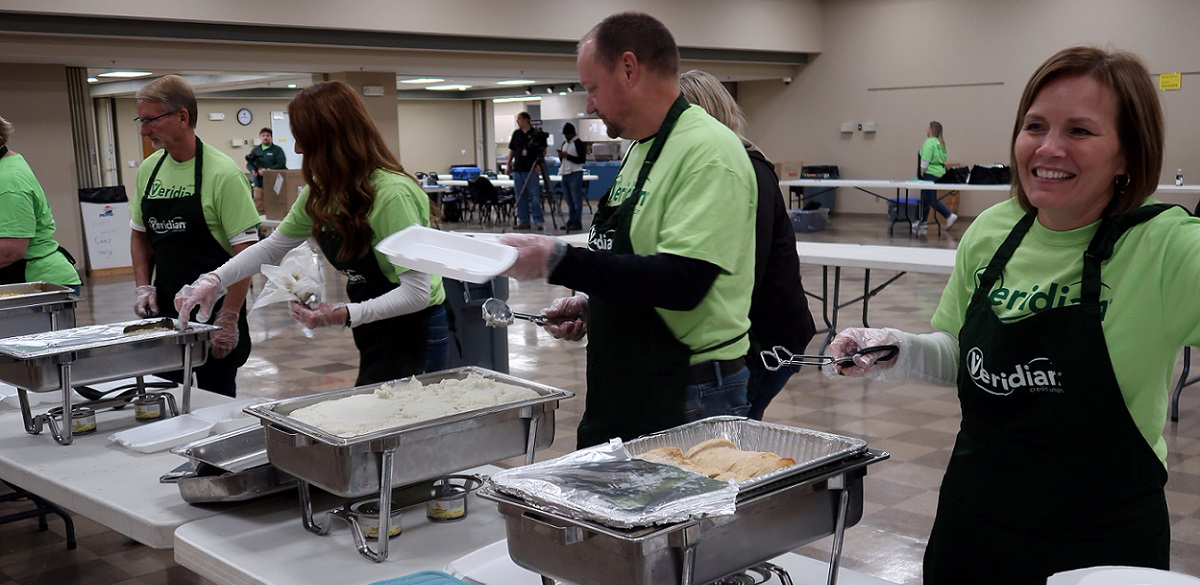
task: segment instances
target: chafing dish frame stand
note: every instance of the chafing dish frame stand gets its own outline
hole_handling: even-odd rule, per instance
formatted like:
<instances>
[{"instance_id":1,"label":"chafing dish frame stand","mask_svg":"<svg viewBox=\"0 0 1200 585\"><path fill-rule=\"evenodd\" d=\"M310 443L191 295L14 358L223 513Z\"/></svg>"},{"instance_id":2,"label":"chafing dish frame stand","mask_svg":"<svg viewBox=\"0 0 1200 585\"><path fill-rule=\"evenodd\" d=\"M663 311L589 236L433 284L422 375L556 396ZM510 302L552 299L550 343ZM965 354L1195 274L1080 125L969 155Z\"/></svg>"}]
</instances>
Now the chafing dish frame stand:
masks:
<instances>
[{"instance_id":1,"label":"chafing dish frame stand","mask_svg":"<svg viewBox=\"0 0 1200 585\"><path fill-rule=\"evenodd\" d=\"M335 517L344 520L351 526L356 548L360 554L375 563L380 563L388 559L391 524L392 481L394 462L394 448L380 451L380 486L379 549L374 551L368 543L355 515L350 513L347 507L326 511L324 523L318 523L313 512L312 499L309 482L298 478L298 490L300 502L302 522L307 531L323 536L328 533L331 527L331 519ZM536 441L540 418L532 415L532 410L528 409L530 423L527 437L525 465L531 465L534 461Z\"/></svg>"},{"instance_id":2,"label":"chafing dish frame stand","mask_svg":"<svg viewBox=\"0 0 1200 585\"><path fill-rule=\"evenodd\" d=\"M868 451L872 459L848 468L839 470L830 475L822 474L805 478L782 489L793 489L824 482L826 490L839 492L829 567L827 585L837 585L845 529L851 501L851 487L850 474L865 473L868 465L888 458L888 453ZM672 530L667 536L670 546L682 549L679 585L702 585L694 582L696 547L701 539L701 519L693 519L668 528ZM566 545L581 542L585 539L584 527L576 525L562 527L542 521L533 516L529 516L527 512L540 513L537 508L510 500L503 502L496 500L501 506L510 506L526 510L525 518L560 532L560 537ZM622 538L615 530L593 524L585 530ZM556 585L555 579L542 575L542 585ZM790 582L790 578L784 579L785 572L767 567L780 576L785 584ZM528 568L536 573L536 569Z\"/></svg>"},{"instance_id":3,"label":"chafing dish frame stand","mask_svg":"<svg viewBox=\"0 0 1200 585\"><path fill-rule=\"evenodd\" d=\"M60 370L60 388L62 396L62 414L63 428L59 429L55 417L48 413L33 417L26 388L17 387L24 425L27 433L36 435L41 433L43 425L48 426L55 441L63 445L70 445L73 441L72 423L73 413L72 398L71 365L75 360L75 351L53 357ZM192 343L180 341L184 344L182 395L182 408L184 413L191 412L191 393L193 366ZM119 403L128 403L129 399L121 398L84 402L82 405L106 407ZM172 415L176 415L180 412L176 406L174 396L168 392L163 392ZM134 397L145 396L144 376L137 376L137 392Z\"/></svg>"}]
</instances>

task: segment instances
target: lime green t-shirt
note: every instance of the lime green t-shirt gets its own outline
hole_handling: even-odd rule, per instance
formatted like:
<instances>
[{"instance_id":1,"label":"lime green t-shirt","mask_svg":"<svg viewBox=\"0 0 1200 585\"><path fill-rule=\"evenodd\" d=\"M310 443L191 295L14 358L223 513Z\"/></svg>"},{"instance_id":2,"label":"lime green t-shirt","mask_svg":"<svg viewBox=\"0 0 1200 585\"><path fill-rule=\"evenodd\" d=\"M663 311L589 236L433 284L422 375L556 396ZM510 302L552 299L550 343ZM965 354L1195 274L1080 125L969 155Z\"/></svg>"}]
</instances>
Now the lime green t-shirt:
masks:
<instances>
[{"instance_id":1,"label":"lime green t-shirt","mask_svg":"<svg viewBox=\"0 0 1200 585\"><path fill-rule=\"evenodd\" d=\"M24 258L27 262L25 270L25 280L32 282L38 281L67 286L81 285L81 281L77 272L62 254L55 253L59 245L54 239L56 227L47 199L31 168L21 155L14 154L0 159L0 238L16 238L29 240Z\"/></svg>"},{"instance_id":2,"label":"lime green t-shirt","mask_svg":"<svg viewBox=\"0 0 1200 585\"><path fill-rule=\"evenodd\" d=\"M1117 244L1113 255L1101 268L1102 329L1124 401L1141 433L1165 465L1167 446L1162 436L1175 363L1183 347L1200 345L1200 304L1195 301L1200 286L1200 221L1181 208L1168 211L1126 233ZM989 295L996 313L1002 321L1016 321L1049 308L1078 303L1084 253L1100 222L1073 230L1055 233L1035 221ZM983 270L1024 212L1014 198L985 210L962 236L955 267L932 321L933 328L958 336L965 319L966 310Z\"/></svg>"},{"instance_id":3,"label":"lime green t-shirt","mask_svg":"<svg viewBox=\"0 0 1200 585\"><path fill-rule=\"evenodd\" d=\"M412 225L429 226L429 198L414 181L403 175L378 168L371 176L371 186L374 191L375 199L367 218L373 233L371 245L375 246L385 238ZM306 185L277 229L284 236L292 238L306 238L312 235L312 221L305 208L311 190ZM409 269L393 265L383 254L373 250L376 261L383 275L391 282L398 283L398 275ZM440 275L431 275L430 306L441 305L446 298Z\"/></svg>"},{"instance_id":4,"label":"lime green t-shirt","mask_svg":"<svg viewBox=\"0 0 1200 585\"><path fill-rule=\"evenodd\" d=\"M632 219L630 237L635 253L642 255L669 254L702 260L721 269L709 292L695 308L686 312L655 308L673 335L694 351L700 351L744 334L750 328L748 315L753 284L755 223L757 194L755 174L743 145L733 132L707 114L701 107L693 105L681 115L644 185L643 194ZM628 197L654 139L634 144L627 153L623 168L613 185L609 205L618 205ZM737 358L746 354L750 346L747 336L730 345L692 355L690 363Z\"/></svg>"},{"instance_id":5,"label":"lime green t-shirt","mask_svg":"<svg viewBox=\"0 0 1200 585\"><path fill-rule=\"evenodd\" d=\"M940 140L934 137L928 137L921 147L919 155L921 160L930 162L925 172L936 177L941 177L946 173L945 163L947 159L947 151Z\"/></svg>"},{"instance_id":6,"label":"lime green t-shirt","mask_svg":"<svg viewBox=\"0 0 1200 585\"><path fill-rule=\"evenodd\" d=\"M201 199L201 204L206 223L215 240L229 253L233 254L230 238L260 225L261 219L254 204L249 183L239 166L226 155L208 144L204 144L204 156ZM190 196L194 193L194 158L181 164L167 154L150 190L150 198L164 198ZM165 153L160 150L146 158L138 169L135 190L130 196L130 222L140 231L145 231L141 204L151 172Z\"/></svg>"}]
</instances>

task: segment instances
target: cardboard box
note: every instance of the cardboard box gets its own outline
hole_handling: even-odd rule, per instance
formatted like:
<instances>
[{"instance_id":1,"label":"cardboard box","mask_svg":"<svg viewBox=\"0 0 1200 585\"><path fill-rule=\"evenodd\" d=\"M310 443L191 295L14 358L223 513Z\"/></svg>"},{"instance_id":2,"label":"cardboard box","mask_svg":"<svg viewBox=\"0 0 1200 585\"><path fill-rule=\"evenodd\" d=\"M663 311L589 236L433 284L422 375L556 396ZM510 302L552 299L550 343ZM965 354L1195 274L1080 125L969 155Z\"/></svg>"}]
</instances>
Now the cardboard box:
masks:
<instances>
[{"instance_id":1,"label":"cardboard box","mask_svg":"<svg viewBox=\"0 0 1200 585\"><path fill-rule=\"evenodd\" d=\"M264 214L267 219L276 220L282 220L297 199L300 192L305 186L303 172L298 169L293 170L264 170L263 175L263 196Z\"/></svg>"},{"instance_id":2,"label":"cardboard box","mask_svg":"<svg viewBox=\"0 0 1200 585\"><path fill-rule=\"evenodd\" d=\"M786 180L793 180L802 178L801 173L803 165L802 161L785 161L783 162L775 163L775 169L778 176L781 181Z\"/></svg>"}]
</instances>

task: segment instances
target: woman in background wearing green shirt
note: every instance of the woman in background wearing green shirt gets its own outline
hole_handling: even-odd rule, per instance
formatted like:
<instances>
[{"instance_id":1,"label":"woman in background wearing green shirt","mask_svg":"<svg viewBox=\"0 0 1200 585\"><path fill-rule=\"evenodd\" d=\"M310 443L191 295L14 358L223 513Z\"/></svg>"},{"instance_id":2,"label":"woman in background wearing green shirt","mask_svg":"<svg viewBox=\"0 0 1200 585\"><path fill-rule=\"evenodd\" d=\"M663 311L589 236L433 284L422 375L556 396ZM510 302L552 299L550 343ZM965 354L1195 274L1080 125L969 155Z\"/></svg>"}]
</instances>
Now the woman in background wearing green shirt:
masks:
<instances>
[{"instance_id":1,"label":"woman in background wearing green shirt","mask_svg":"<svg viewBox=\"0 0 1200 585\"><path fill-rule=\"evenodd\" d=\"M919 176L921 180L934 182L941 178L946 172L945 163L947 159L947 151L943 135L943 127L940 122L932 121L927 129L927 138L920 150L919 155L920 165ZM946 218L946 228L950 229L959 217L950 211L937 197L935 190L921 190L920 220L916 227L918 231L926 229L930 208Z\"/></svg>"},{"instance_id":2,"label":"woman in background wearing green shirt","mask_svg":"<svg viewBox=\"0 0 1200 585\"><path fill-rule=\"evenodd\" d=\"M56 226L46 197L36 177L23 156L9 150L8 143L14 127L0 116L0 211L0 276L0 285L39 281L71 287L78 293L81 287L81 281L66 253L53 238Z\"/></svg>"},{"instance_id":3,"label":"woman in background wearing green shirt","mask_svg":"<svg viewBox=\"0 0 1200 585\"><path fill-rule=\"evenodd\" d=\"M379 241L411 225L429 226L429 202L427 196L387 147L360 98L348 84L336 81L315 84L300 92L288 106L296 152L304 154L302 168L307 185L275 232L180 292L174 301L178 307L210 306L221 296L224 282L236 282L257 272L262 264L278 264L286 253L313 236L330 263L349 278L346 288L350 304L321 303L313 309L292 301L291 316L310 328L326 326L351 327L361 360L356 385L381 382L445 368L449 353L441 278L395 266L373 248Z\"/></svg>"}]
</instances>

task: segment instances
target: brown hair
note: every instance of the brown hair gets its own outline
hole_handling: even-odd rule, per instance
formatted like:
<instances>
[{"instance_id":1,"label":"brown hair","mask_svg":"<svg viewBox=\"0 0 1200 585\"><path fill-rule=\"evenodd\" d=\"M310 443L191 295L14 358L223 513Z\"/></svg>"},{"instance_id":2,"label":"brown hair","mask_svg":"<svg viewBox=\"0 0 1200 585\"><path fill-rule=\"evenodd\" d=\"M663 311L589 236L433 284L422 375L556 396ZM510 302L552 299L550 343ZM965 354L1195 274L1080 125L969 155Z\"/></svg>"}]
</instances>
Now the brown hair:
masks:
<instances>
[{"instance_id":1,"label":"brown hair","mask_svg":"<svg viewBox=\"0 0 1200 585\"><path fill-rule=\"evenodd\" d=\"M414 181L386 145L379 131L370 117L362 100L349 85L339 80L314 84L301 91L287 106L293 137L303 150L302 172L310 191L305 209L313 222L313 236L317 238L322 231L332 231L343 241L336 260L342 262L362 257L371 251L373 232L367 220L375 198L370 179L374 170L383 169L405 175Z\"/></svg>"},{"instance_id":2,"label":"brown hair","mask_svg":"<svg viewBox=\"0 0 1200 585\"><path fill-rule=\"evenodd\" d=\"M597 62L611 70L625 52L632 52L637 58L639 63L651 71L668 78L677 76L679 67L679 52L673 36L663 23L648 14L630 11L611 15L599 23L584 36L578 46L594 40L594 52Z\"/></svg>"},{"instance_id":3,"label":"brown hair","mask_svg":"<svg viewBox=\"0 0 1200 585\"><path fill-rule=\"evenodd\" d=\"M0 118L0 147L6 146L13 132L13 126L1 116Z\"/></svg>"},{"instance_id":4,"label":"brown hair","mask_svg":"<svg viewBox=\"0 0 1200 585\"><path fill-rule=\"evenodd\" d=\"M135 100L151 102L160 104L168 113L172 113L185 110L189 113L189 126L194 129L197 123L198 110L196 97L193 88L183 78L176 75L168 75L150 82L138 90L135 95Z\"/></svg>"},{"instance_id":5,"label":"brown hair","mask_svg":"<svg viewBox=\"0 0 1200 585\"><path fill-rule=\"evenodd\" d=\"M946 144L943 135L943 125L937 121L931 121L929 126L931 137L937 138L943 149L946 149Z\"/></svg>"},{"instance_id":6,"label":"brown hair","mask_svg":"<svg viewBox=\"0 0 1200 585\"><path fill-rule=\"evenodd\" d=\"M1156 189L1161 171L1164 146L1164 120L1160 103L1147 68L1136 55L1123 51L1110 51L1088 46L1077 46L1060 51L1040 66L1027 83L1020 102L1010 144L1012 167L1016 168L1015 152L1012 148L1024 125L1024 117L1040 91L1053 82L1067 77L1084 76L1093 78L1112 90L1116 100L1118 141L1126 160L1126 174L1123 181L1119 176L1113 188L1113 198L1105 209L1104 216L1115 216L1141 206ZM1028 212L1036 212L1019 180L1013 183L1020 206Z\"/></svg>"}]
</instances>

